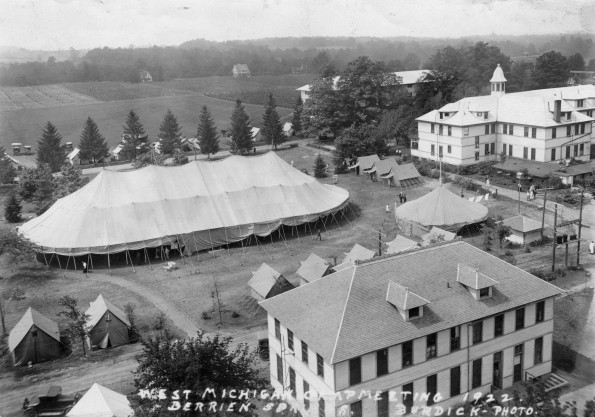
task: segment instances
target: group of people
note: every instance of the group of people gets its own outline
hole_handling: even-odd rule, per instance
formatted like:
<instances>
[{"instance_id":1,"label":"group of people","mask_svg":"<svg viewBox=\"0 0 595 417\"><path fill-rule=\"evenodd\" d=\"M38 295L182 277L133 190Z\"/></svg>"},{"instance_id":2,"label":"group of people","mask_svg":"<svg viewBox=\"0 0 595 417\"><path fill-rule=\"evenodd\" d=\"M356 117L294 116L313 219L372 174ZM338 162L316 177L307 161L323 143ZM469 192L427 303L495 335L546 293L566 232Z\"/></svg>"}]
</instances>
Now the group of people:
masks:
<instances>
[{"instance_id":1,"label":"group of people","mask_svg":"<svg viewBox=\"0 0 595 417\"><path fill-rule=\"evenodd\" d=\"M407 197L405 193L401 191L398 195L400 204L401 203L406 203L407 201Z\"/></svg>"}]
</instances>

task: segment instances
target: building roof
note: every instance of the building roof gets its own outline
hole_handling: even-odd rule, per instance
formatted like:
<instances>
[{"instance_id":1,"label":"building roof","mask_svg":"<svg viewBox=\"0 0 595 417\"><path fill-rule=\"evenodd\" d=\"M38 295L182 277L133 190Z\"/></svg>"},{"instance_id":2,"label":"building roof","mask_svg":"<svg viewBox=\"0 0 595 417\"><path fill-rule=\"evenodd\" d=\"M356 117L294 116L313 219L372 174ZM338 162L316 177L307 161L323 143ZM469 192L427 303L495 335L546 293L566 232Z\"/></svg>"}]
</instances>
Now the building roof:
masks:
<instances>
[{"instance_id":1,"label":"building roof","mask_svg":"<svg viewBox=\"0 0 595 417\"><path fill-rule=\"evenodd\" d=\"M565 177L572 176L581 175L583 174L595 172L595 161L591 161L591 162L574 165L570 165L566 167L560 167L560 172L554 172L555 175L562 176L567 176Z\"/></svg>"},{"instance_id":2,"label":"building roof","mask_svg":"<svg viewBox=\"0 0 595 417\"><path fill-rule=\"evenodd\" d=\"M414 248L418 246L417 242L400 235L397 235L394 240L390 241L391 242L386 242L387 248L385 252L387 254L394 254L398 253Z\"/></svg>"},{"instance_id":3,"label":"building roof","mask_svg":"<svg viewBox=\"0 0 595 417\"><path fill-rule=\"evenodd\" d=\"M300 261L301 265L296 274L308 282L321 278L328 270L331 264L312 252L305 261Z\"/></svg>"},{"instance_id":4,"label":"building roof","mask_svg":"<svg viewBox=\"0 0 595 417\"><path fill-rule=\"evenodd\" d=\"M263 307L296 335L333 364L433 333L499 313L559 294L562 290L494 256L464 242L454 242L384 258L374 259L345 269L292 291L261 302ZM430 302L425 306L423 317L407 323L393 305L386 301L387 288L391 280ZM489 299L475 300L468 290L456 282L458 264L467 264L499 282Z\"/></svg>"},{"instance_id":5,"label":"building roof","mask_svg":"<svg viewBox=\"0 0 595 417\"><path fill-rule=\"evenodd\" d=\"M116 307L108 301L104 299L101 293L94 302L90 302L90 307L84 313L90 315L89 320L87 323L87 327L90 329L94 327L104 315L108 311L115 316L120 320L130 327L130 323L125 313L120 309Z\"/></svg>"},{"instance_id":6,"label":"building roof","mask_svg":"<svg viewBox=\"0 0 595 417\"><path fill-rule=\"evenodd\" d=\"M495 69L492 77L490 81L491 82L506 82L507 80L504 75L502 68L501 69L500 64L498 64L496 69Z\"/></svg>"},{"instance_id":7,"label":"building roof","mask_svg":"<svg viewBox=\"0 0 595 417\"><path fill-rule=\"evenodd\" d=\"M68 413L66 417L129 417L135 414L126 396L95 383L92 387L86 392Z\"/></svg>"},{"instance_id":8,"label":"building roof","mask_svg":"<svg viewBox=\"0 0 595 417\"><path fill-rule=\"evenodd\" d=\"M407 310L429 304L429 301L409 290L409 288L402 286L393 281L389 281L386 300L396 307L402 310Z\"/></svg>"},{"instance_id":9,"label":"building roof","mask_svg":"<svg viewBox=\"0 0 595 417\"><path fill-rule=\"evenodd\" d=\"M271 290L277 283L279 279L283 278L282 274L281 274L264 262L256 272L252 272L253 276L249 281L248 284L253 290L264 298L268 295Z\"/></svg>"},{"instance_id":10,"label":"building roof","mask_svg":"<svg viewBox=\"0 0 595 417\"><path fill-rule=\"evenodd\" d=\"M498 282L492 279L483 273L479 271L479 268L474 268L467 266L463 264L459 264L457 272L457 282L461 283L467 287L472 288L478 290L485 288L491 287L498 284Z\"/></svg>"},{"instance_id":11,"label":"building roof","mask_svg":"<svg viewBox=\"0 0 595 417\"><path fill-rule=\"evenodd\" d=\"M364 170L372 168L375 163L381 160L380 159L377 154L375 154L373 155L361 156L357 158L357 163L354 165L348 168L353 169L359 166L362 170Z\"/></svg>"},{"instance_id":12,"label":"building roof","mask_svg":"<svg viewBox=\"0 0 595 417\"><path fill-rule=\"evenodd\" d=\"M256 127L252 127L251 130L251 135L253 139L259 134L260 130L260 128Z\"/></svg>"},{"instance_id":13,"label":"building roof","mask_svg":"<svg viewBox=\"0 0 595 417\"><path fill-rule=\"evenodd\" d=\"M400 181L411 179L420 178L420 175L413 163L407 163L409 164L396 165L392 167L390 175L386 176L386 178L393 176Z\"/></svg>"},{"instance_id":14,"label":"building roof","mask_svg":"<svg viewBox=\"0 0 595 417\"><path fill-rule=\"evenodd\" d=\"M15 164L27 169L37 169L37 163L34 155L13 155L5 154L4 157L10 160Z\"/></svg>"},{"instance_id":15,"label":"building roof","mask_svg":"<svg viewBox=\"0 0 595 417\"><path fill-rule=\"evenodd\" d=\"M283 126L283 130L284 132L288 132L293 129L293 124L290 122L285 122Z\"/></svg>"},{"instance_id":16,"label":"building roof","mask_svg":"<svg viewBox=\"0 0 595 417\"><path fill-rule=\"evenodd\" d=\"M360 261L371 259L375 256L376 252L372 250L366 248L358 244L355 244L348 254L347 252L345 257L341 263Z\"/></svg>"},{"instance_id":17,"label":"building roof","mask_svg":"<svg viewBox=\"0 0 595 417\"><path fill-rule=\"evenodd\" d=\"M527 217L520 215L505 219L501 222L505 225L516 231L519 231L525 233L533 231L542 229L541 223Z\"/></svg>"},{"instance_id":18,"label":"building roof","mask_svg":"<svg viewBox=\"0 0 595 417\"><path fill-rule=\"evenodd\" d=\"M33 308L29 307L25 313L9 334L8 342L9 350L13 351L19 344L27 334L33 325L56 340L60 341L59 329L57 323L43 315Z\"/></svg>"},{"instance_id":19,"label":"building roof","mask_svg":"<svg viewBox=\"0 0 595 417\"><path fill-rule=\"evenodd\" d=\"M70 152L68 153L67 158L67 159L71 161L79 155L80 151L80 149L79 148L75 148Z\"/></svg>"},{"instance_id":20,"label":"building roof","mask_svg":"<svg viewBox=\"0 0 595 417\"><path fill-rule=\"evenodd\" d=\"M249 67L248 68L247 64L235 64L233 68L233 70L240 72L250 72Z\"/></svg>"}]
</instances>

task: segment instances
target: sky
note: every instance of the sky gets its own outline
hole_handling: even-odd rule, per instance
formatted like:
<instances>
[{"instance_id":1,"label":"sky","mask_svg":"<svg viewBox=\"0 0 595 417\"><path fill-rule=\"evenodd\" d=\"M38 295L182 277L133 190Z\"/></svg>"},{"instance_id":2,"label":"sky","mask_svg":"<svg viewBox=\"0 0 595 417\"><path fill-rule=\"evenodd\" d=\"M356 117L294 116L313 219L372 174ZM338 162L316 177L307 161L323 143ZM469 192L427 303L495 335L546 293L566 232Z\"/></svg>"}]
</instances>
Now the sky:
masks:
<instances>
[{"instance_id":1,"label":"sky","mask_svg":"<svg viewBox=\"0 0 595 417\"><path fill-rule=\"evenodd\" d=\"M98 47L118 47L164 45L178 45L183 42L199 38L218 41L272 37L332 36L366 36L383 37L402 36L459 38L463 36L496 34L509 35L595 32L595 1L591 0L0 0L0 45L44 50L87 49Z\"/></svg>"}]
</instances>

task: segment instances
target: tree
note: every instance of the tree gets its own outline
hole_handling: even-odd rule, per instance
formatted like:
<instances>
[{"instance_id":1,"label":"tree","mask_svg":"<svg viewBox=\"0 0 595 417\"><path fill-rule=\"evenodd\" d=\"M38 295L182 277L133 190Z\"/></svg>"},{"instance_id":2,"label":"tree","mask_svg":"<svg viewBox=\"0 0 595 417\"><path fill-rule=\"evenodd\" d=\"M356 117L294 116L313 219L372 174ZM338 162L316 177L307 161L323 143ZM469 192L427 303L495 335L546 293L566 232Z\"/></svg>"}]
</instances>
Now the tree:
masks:
<instances>
[{"instance_id":1,"label":"tree","mask_svg":"<svg viewBox=\"0 0 595 417\"><path fill-rule=\"evenodd\" d=\"M121 153L124 157L131 160L135 160L137 156L145 153L149 151L150 147L148 144L148 137L140 120L138 115L133 111L131 110L127 116L123 130L121 145L123 146Z\"/></svg>"},{"instance_id":2,"label":"tree","mask_svg":"<svg viewBox=\"0 0 595 417\"><path fill-rule=\"evenodd\" d=\"M342 123L340 108L340 99L337 91L334 86L334 81L332 76L318 79L310 85L309 97L303 105L302 109L301 120L302 130L311 135L321 137L328 136L335 136L341 127Z\"/></svg>"},{"instance_id":3,"label":"tree","mask_svg":"<svg viewBox=\"0 0 595 417\"><path fill-rule=\"evenodd\" d=\"M283 127L281 123L279 115L276 109L276 104L275 99L272 93L269 93L267 102L263 116L262 133L265 143L272 145L276 149L279 144L285 142L286 138L283 132Z\"/></svg>"},{"instance_id":4,"label":"tree","mask_svg":"<svg viewBox=\"0 0 595 417\"><path fill-rule=\"evenodd\" d=\"M242 153L252 148L252 137L249 117L245 111L241 101L239 98L236 102L231 118L231 132L232 150Z\"/></svg>"},{"instance_id":5,"label":"tree","mask_svg":"<svg viewBox=\"0 0 595 417\"><path fill-rule=\"evenodd\" d=\"M73 347L78 339L81 342L83 350L83 357L87 356L86 350L87 328L87 322L91 319L89 315L81 312L78 306L78 301L72 297L67 295L60 298L59 303L64 309L56 315L64 317L69 320L65 333L71 342Z\"/></svg>"},{"instance_id":6,"label":"tree","mask_svg":"<svg viewBox=\"0 0 595 417\"><path fill-rule=\"evenodd\" d=\"M211 154L216 154L219 150L219 138L214 121L206 105L203 105L197 130L197 136L200 141L200 149L202 154L207 154L209 160Z\"/></svg>"},{"instance_id":7,"label":"tree","mask_svg":"<svg viewBox=\"0 0 595 417\"><path fill-rule=\"evenodd\" d=\"M268 385L267 380L261 376L256 364L256 353L249 351L248 345L240 342L235 348L231 348L232 338L216 335L211 338L199 331L196 337L180 340L172 340L168 337L163 338L159 337L142 340L143 352L138 358L139 365L135 373L134 383L137 390L165 389L170 393L181 388L190 391L187 398L183 396L180 404L182 408L186 402L194 403L204 401L202 394L208 388L217 393L230 389L259 391ZM160 408L154 409L155 400L141 399L139 405L145 415L163 415L168 406L173 405L171 400L159 401ZM209 396L208 401L215 400L226 410L232 402L236 402L234 414L245 416L256 416L253 405L248 412L239 411L238 400L227 396L223 397L218 394L216 400ZM182 409L176 413L169 412L169 416L182 416ZM213 415L225 415L217 412ZM147 413L146 409L152 410Z\"/></svg>"},{"instance_id":8,"label":"tree","mask_svg":"<svg viewBox=\"0 0 595 417\"><path fill-rule=\"evenodd\" d=\"M160 140L161 147L160 149L163 154L173 154L174 150L181 148L181 136L180 132L181 128L179 126L176 118L169 108L166 114L165 113L164 119L160 126L160 132L158 136Z\"/></svg>"},{"instance_id":9,"label":"tree","mask_svg":"<svg viewBox=\"0 0 595 417\"><path fill-rule=\"evenodd\" d=\"M321 178L326 177L327 164L325 162L321 154L318 154L314 162L314 176L317 178Z\"/></svg>"},{"instance_id":10,"label":"tree","mask_svg":"<svg viewBox=\"0 0 595 417\"><path fill-rule=\"evenodd\" d=\"M106 157L109 153L109 149L104 137L100 134L96 123L89 116L85 123L83 131L81 134L79 147L80 151L80 158L83 159L92 161L94 163Z\"/></svg>"},{"instance_id":11,"label":"tree","mask_svg":"<svg viewBox=\"0 0 595 417\"><path fill-rule=\"evenodd\" d=\"M579 53L575 53L577 54L572 55L567 58L567 62L569 69L569 70L576 71L584 71L585 69L585 62L583 56Z\"/></svg>"},{"instance_id":12,"label":"tree","mask_svg":"<svg viewBox=\"0 0 595 417\"><path fill-rule=\"evenodd\" d=\"M0 184L13 184L16 176L16 172L13 165L12 161L8 157L4 148L0 145Z\"/></svg>"},{"instance_id":13,"label":"tree","mask_svg":"<svg viewBox=\"0 0 595 417\"><path fill-rule=\"evenodd\" d=\"M387 154L387 147L385 139L379 135L376 128L370 125L363 125L358 127L353 126L345 130L342 136L335 140L335 145L336 149L333 153L333 158L334 164L338 167L344 165L344 161L349 158L360 156L375 154Z\"/></svg>"},{"instance_id":14,"label":"tree","mask_svg":"<svg viewBox=\"0 0 595 417\"><path fill-rule=\"evenodd\" d=\"M82 172L70 164L65 164L61 169L59 174L55 176L53 183L54 187L54 191L52 195L53 202L72 193L83 187L90 179L81 177Z\"/></svg>"},{"instance_id":15,"label":"tree","mask_svg":"<svg viewBox=\"0 0 595 417\"><path fill-rule=\"evenodd\" d=\"M22 207L20 202L16 194L16 192L12 192L8 198L5 203L5 219L10 223L15 223L21 221L21 213Z\"/></svg>"},{"instance_id":16,"label":"tree","mask_svg":"<svg viewBox=\"0 0 595 417\"><path fill-rule=\"evenodd\" d=\"M36 170L37 172L35 178L35 191L32 198L32 201L35 205L37 215L41 215L46 210L55 202L54 193L55 189L54 184L54 178L49 166L45 164L41 164Z\"/></svg>"},{"instance_id":17,"label":"tree","mask_svg":"<svg viewBox=\"0 0 595 417\"><path fill-rule=\"evenodd\" d=\"M569 78L570 75L568 62L564 56L558 52L552 51L543 54L537 58L535 66L534 77L537 88L551 88L564 86Z\"/></svg>"},{"instance_id":18,"label":"tree","mask_svg":"<svg viewBox=\"0 0 595 417\"><path fill-rule=\"evenodd\" d=\"M65 146L64 148L61 144L62 137L54 125L48 121L45 128L43 130L42 137L38 143L37 156L37 161L38 165L47 164L52 172L58 172L65 161L66 157Z\"/></svg>"},{"instance_id":19,"label":"tree","mask_svg":"<svg viewBox=\"0 0 595 417\"><path fill-rule=\"evenodd\" d=\"M502 248L502 244L504 239L512 234L510 226L504 225L501 221L496 224L495 230L498 237L500 248Z\"/></svg>"},{"instance_id":20,"label":"tree","mask_svg":"<svg viewBox=\"0 0 595 417\"><path fill-rule=\"evenodd\" d=\"M130 328L129 335L131 340L135 342L140 339L140 333L138 328L136 325L136 320L135 305L132 303L128 303L124 305L124 311L127 317L130 324Z\"/></svg>"},{"instance_id":21,"label":"tree","mask_svg":"<svg viewBox=\"0 0 595 417\"><path fill-rule=\"evenodd\" d=\"M292 127L296 135L300 133L302 129L301 124L301 116L303 105L303 104L302 100L300 95L297 99L293 109L292 122Z\"/></svg>"},{"instance_id":22,"label":"tree","mask_svg":"<svg viewBox=\"0 0 595 417\"><path fill-rule=\"evenodd\" d=\"M149 151L151 152L143 153L137 158L133 161L133 168L138 169L148 165L154 165L163 166L165 161L165 157L163 154L159 154L154 150Z\"/></svg>"}]
</instances>

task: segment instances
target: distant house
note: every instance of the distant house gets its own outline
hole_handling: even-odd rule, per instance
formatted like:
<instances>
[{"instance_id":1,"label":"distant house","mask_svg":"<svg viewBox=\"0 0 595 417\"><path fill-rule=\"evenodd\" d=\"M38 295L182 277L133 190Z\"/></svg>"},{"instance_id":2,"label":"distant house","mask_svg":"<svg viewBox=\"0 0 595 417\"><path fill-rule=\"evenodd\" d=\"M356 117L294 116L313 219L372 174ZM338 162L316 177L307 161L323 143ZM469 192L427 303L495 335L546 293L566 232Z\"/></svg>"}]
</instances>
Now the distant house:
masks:
<instances>
[{"instance_id":1,"label":"distant house","mask_svg":"<svg viewBox=\"0 0 595 417\"><path fill-rule=\"evenodd\" d=\"M80 154L80 149L75 147L72 151L67 154L67 161L73 166L82 164L81 163Z\"/></svg>"},{"instance_id":2,"label":"distant house","mask_svg":"<svg viewBox=\"0 0 595 417\"><path fill-rule=\"evenodd\" d=\"M123 154L122 156L121 152L124 147L122 144L118 144L114 150L112 151L111 152L113 159L118 160L124 159L123 158Z\"/></svg>"},{"instance_id":3,"label":"distant house","mask_svg":"<svg viewBox=\"0 0 595 417\"><path fill-rule=\"evenodd\" d=\"M288 122L286 122L283 126L283 134L288 137L293 136L295 132L293 128L293 127L292 123Z\"/></svg>"},{"instance_id":4,"label":"distant house","mask_svg":"<svg viewBox=\"0 0 595 417\"><path fill-rule=\"evenodd\" d=\"M152 77L150 73L148 71L144 70L142 71L140 71L139 75L140 81L144 83L147 82L152 82Z\"/></svg>"},{"instance_id":5,"label":"distant house","mask_svg":"<svg viewBox=\"0 0 595 417\"><path fill-rule=\"evenodd\" d=\"M262 139L261 134L261 129L256 127L252 127L251 130L251 137L253 142L259 141Z\"/></svg>"},{"instance_id":6,"label":"distant house","mask_svg":"<svg viewBox=\"0 0 595 417\"><path fill-rule=\"evenodd\" d=\"M3 157L11 161L15 170L20 171L24 169L36 169L37 165L35 157L31 155L16 155L12 156L7 154Z\"/></svg>"},{"instance_id":7,"label":"distant house","mask_svg":"<svg viewBox=\"0 0 595 417\"><path fill-rule=\"evenodd\" d=\"M247 65L245 64L235 64L232 70L232 71L234 78L249 78L251 77L251 73Z\"/></svg>"}]
</instances>

